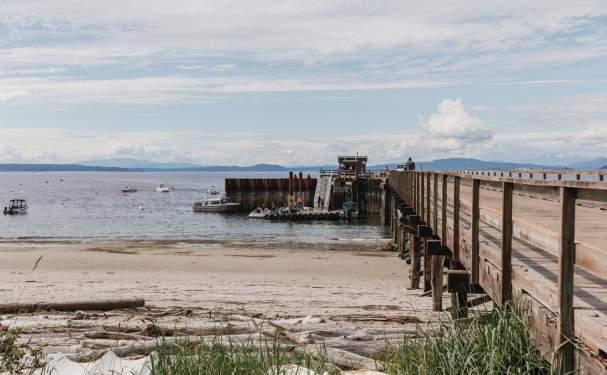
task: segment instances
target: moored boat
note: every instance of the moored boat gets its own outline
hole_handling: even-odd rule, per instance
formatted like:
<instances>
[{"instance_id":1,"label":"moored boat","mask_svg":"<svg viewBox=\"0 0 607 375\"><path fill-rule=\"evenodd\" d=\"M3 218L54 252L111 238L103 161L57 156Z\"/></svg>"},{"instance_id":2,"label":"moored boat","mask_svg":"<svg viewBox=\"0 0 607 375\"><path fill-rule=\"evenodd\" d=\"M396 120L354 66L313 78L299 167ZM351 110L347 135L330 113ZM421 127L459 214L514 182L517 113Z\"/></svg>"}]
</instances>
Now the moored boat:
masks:
<instances>
[{"instance_id":1,"label":"moored boat","mask_svg":"<svg viewBox=\"0 0 607 375\"><path fill-rule=\"evenodd\" d=\"M166 193L170 192L170 188L166 185L162 183L161 183L155 188L156 192Z\"/></svg>"},{"instance_id":2,"label":"moored boat","mask_svg":"<svg viewBox=\"0 0 607 375\"><path fill-rule=\"evenodd\" d=\"M125 193L132 193L137 192L137 188L134 187L130 185L126 185L122 188L122 192Z\"/></svg>"},{"instance_id":3,"label":"moored boat","mask_svg":"<svg viewBox=\"0 0 607 375\"><path fill-rule=\"evenodd\" d=\"M28 206L27 205L26 201L23 199L13 199L9 201L9 205L4 207L3 213L6 215L25 214L27 211Z\"/></svg>"},{"instance_id":4,"label":"moored boat","mask_svg":"<svg viewBox=\"0 0 607 375\"><path fill-rule=\"evenodd\" d=\"M340 211L342 217L349 220L358 218L359 211L355 202L345 202L342 207Z\"/></svg>"},{"instance_id":5,"label":"moored boat","mask_svg":"<svg viewBox=\"0 0 607 375\"><path fill-rule=\"evenodd\" d=\"M215 195L210 197L205 198L201 201L194 204L193 209L194 212L216 212L221 213L234 212L239 210L241 205L238 203L232 202L229 197Z\"/></svg>"},{"instance_id":6,"label":"moored boat","mask_svg":"<svg viewBox=\"0 0 607 375\"><path fill-rule=\"evenodd\" d=\"M258 207L249 214L248 217L255 218L265 218L270 216L271 214L272 216L272 211L269 209L264 209L260 207Z\"/></svg>"}]
</instances>

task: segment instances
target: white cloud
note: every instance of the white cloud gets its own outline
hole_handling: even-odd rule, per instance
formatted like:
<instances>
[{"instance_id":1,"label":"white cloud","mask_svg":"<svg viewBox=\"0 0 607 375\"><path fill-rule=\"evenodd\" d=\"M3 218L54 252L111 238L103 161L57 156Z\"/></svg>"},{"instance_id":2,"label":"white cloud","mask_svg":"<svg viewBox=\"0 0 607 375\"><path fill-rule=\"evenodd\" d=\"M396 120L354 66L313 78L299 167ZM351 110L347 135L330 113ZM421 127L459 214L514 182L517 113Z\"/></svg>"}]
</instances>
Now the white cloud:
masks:
<instances>
[{"instance_id":1,"label":"white cloud","mask_svg":"<svg viewBox=\"0 0 607 375\"><path fill-rule=\"evenodd\" d=\"M185 76L156 76L140 78L89 80L66 78L10 78L0 79L0 102L19 98L30 101L43 100L82 103L158 103L183 102L208 102L224 94L244 93L289 92L363 90L374 90L404 88L428 88L448 85L448 82L425 80L395 81L387 82L370 82L352 79L348 80L322 76L303 77L299 79L275 79L251 76L240 76L196 78Z\"/></svg>"},{"instance_id":2,"label":"white cloud","mask_svg":"<svg viewBox=\"0 0 607 375\"><path fill-rule=\"evenodd\" d=\"M421 126L426 133L429 140L435 140L439 142L445 147L451 149L455 149L461 147L466 143L474 143L483 142L491 139L494 133L492 129L481 120L470 115L467 111L461 98L456 99L445 99L437 107L438 112L432 115L426 120L422 122Z\"/></svg>"},{"instance_id":3,"label":"white cloud","mask_svg":"<svg viewBox=\"0 0 607 375\"><path fill-rule=\"evenodd\" d=\"M7 102L17 100L17 99L25 97L29 95L28 91L16 89L11 89L13 90L0 90L0 102Z\"/></svg>"},{"instance_id":4,"label":"white cloud","mask_svg":"<svg viewBox=\"0 0 607 375\"><path fill-rule=\"evenodd\" d=\"M249 62L284 63L298 62L313 66L349 62L364 62L387 68L381 76L385 79L398 72L402 80L421 76L410 74L421 70L423 80L440 75L439 79L453 78L455 73L470 76L506 70L514 70L573 62L607 55L607 33L599 20L607 11L602 0L580 0L573 8L568 0L491 2L467 0L451 4L436 0L422 3L409 1L317 0L254 1L238 0L227 2L182 0L173 2L158 0L136 1L108 0L104 1L44 0L4 0L2 9L3 19L9 34L0 52L0 65L46 67L50 65L115 67L169 61L183 67L203 65L224 73L235 70L234 57ZM357 73L367 76L373 74L360 65ZM227 61L217 64L207 64L208 57ZM421 66L419 59L427 59Z\"/></svg>"}]
</instances>

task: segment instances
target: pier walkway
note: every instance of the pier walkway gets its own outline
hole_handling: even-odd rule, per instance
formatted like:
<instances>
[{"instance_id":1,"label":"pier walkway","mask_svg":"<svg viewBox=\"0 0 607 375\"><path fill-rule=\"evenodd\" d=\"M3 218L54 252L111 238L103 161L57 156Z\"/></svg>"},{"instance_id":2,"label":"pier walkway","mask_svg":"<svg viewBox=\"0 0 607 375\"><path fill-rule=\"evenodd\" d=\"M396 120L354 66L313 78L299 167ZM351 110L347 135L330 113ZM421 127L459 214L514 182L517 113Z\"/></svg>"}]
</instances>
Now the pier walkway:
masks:
<instances>
[{"instance_id":1,"label":"pier walkway","mask_svg":"<svg viewBox=\"0 0 607 375\"><path fill-rule=\"evenodd\" d=\"M468 294L485 294L497 304L502 304L515 297L525 297L527 317L532 326L534 338L546 358L558 364L560 373L567 373L573 370L588 374L607 373L607 185L599 175L585 177L582 173L566 172L575 175L575 179L564 179L556 172L552 180L549 174L529 172L525 175L508 172L475 172L391 171L388 179L392 192L390 215L394 239L403 254L407 251L411 261L411 285L432 293L435 310L442 310L443 274L447 274L447 291L451 293L456 317L466 316L466 308L487 298L467 299Z\"/></svg>"}]
</instances>

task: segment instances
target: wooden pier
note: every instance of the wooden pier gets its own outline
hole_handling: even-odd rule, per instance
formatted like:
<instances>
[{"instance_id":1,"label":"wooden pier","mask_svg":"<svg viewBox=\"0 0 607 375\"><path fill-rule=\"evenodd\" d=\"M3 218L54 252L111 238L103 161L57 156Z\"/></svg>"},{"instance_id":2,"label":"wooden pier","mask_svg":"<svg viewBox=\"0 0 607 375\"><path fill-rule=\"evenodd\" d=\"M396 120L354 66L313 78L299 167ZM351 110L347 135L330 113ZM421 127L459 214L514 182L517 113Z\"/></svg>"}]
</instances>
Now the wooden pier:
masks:
<instances>
[{"instance_id":1,"label":"wooden pier","mask_svg":"<svg viewBox=\"0 0 607 375\"><path fill-rule=\"evenodd\" d=\"M408 287L419 288L432 297L434 310L443 309L443 279L446 274L446 291L451 294L451 310L455 318L467 316L468 308L489 299L500 306L514 298L522 298L526 305L525 314L531 325L534 338L546 359L557 365L559 373L592 374L607 373L607 185L604 181L604 174L596 171L391 171L387 182L390 192L385 203L385 221L391 225L393 237L403 258L408 257L411 263ZM474 299L467 300L469 295L476 295Z\"/></svg>"}]
</instances>

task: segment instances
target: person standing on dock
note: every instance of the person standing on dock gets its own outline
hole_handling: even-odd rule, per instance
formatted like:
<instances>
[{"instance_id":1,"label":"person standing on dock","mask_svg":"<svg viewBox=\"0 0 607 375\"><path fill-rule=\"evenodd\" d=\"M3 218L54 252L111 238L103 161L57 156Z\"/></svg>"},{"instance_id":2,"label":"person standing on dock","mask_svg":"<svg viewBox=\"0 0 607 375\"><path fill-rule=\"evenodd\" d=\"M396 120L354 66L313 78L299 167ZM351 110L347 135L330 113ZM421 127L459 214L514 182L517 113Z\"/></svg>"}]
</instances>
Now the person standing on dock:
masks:
<instances>
[{"instance_id":1,"label":"person standing on dock","mask_svg":"<svg viewBox=\"0 0 607 375\"><path fill-rule=\"evenodd\" d=\"M405 170L410 171L411 171L415 170L416 167L414 162L413 162L411 157L409 157L405 165Z\"/></svg>"}]
</instances>

